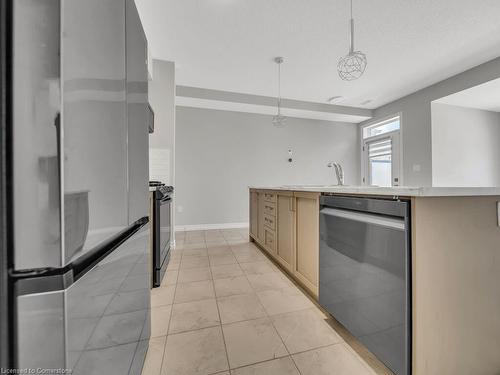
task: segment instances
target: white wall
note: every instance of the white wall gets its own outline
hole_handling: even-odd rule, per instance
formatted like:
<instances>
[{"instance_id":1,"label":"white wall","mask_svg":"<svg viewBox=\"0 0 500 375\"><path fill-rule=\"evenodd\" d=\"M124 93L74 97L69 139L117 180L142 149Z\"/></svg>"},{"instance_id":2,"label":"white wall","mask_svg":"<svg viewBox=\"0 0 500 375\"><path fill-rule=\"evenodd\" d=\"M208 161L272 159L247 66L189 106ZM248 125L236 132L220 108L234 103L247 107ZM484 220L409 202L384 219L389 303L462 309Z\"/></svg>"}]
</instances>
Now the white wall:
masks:
<instances>
[{"instance_id":1,"label":"white wall","mask_svg":"<svg viewBox=\"0 0 500 375\"><path fill-rule=\"evenodd\" d=\"M271 122L272 116L256 114L181 107L177 107L176 120L176 182L177 226L206 224L243 223L248 222L248 185L316 184L336 184L336 178L332 169L326 166L329 161L338 161L343 165L347 184L359 184L359 166L358 129L356 125L323 121L289 118L285 128L274 128ZM289 147L293 150L293 163L287 161Z\"/></svg>"},{"instance_id":2,"label":"white wall","mask_svg":"<svg viewBox=\"0 0 500 375\"><path fill-rule=\"evenodd\" d=\"M432 186L500 186L500 113L437 103L432 103Z\"/></svg>"},{"instance_id":3,"label":"white wall","mask_svg":"<svg viewBox=\"0 0 500 375\"><path fill-rule=\"evenodd\" d=\"M432 137L431 102L437 99L492 80L500 77L500 57L490 61L428 87L376 109L374 113L374 117L371 121L401 112L402 116L403 142L403 184L409 186L432 186Z\"/></svg>"},{"instance_id":4,"label":"white wall","mask_svg":"<svg viewBox=\"0 0 500 375\"><path fill-rule=\"evenodd\" d=\"M155 126L154 133L150 134L150 180L160 180L168 185L174 185L175 151L175 64L172 62L153 59L153 78L149 83L149 101L155 115Z\"/></svg>"}]
</instances>

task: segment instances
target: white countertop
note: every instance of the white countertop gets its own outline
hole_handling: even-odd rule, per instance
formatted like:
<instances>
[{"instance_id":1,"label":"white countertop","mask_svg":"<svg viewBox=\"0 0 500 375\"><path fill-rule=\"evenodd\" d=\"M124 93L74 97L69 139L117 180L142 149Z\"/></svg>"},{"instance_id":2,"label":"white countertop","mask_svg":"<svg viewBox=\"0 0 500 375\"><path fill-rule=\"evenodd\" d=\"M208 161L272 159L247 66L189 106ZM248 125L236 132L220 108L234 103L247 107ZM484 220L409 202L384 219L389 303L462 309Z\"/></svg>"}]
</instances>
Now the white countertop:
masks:
<instances>
[{"instance_id":1,"label":"white countertop","mask_svg":"<svg viewBox=\"0 0 500 375\"><path fill-rule=\"evenodd\" d=\"M312 192L332 193L345 194L374 195L400 196L421 197L435 197L458 196L500 196L500 187L410 187L406 186L394 187L356 186L319 185L318 185L284 185L280 186L250 186L249 188L255 189L282 190Z\"/></svg>"}]
</instances>

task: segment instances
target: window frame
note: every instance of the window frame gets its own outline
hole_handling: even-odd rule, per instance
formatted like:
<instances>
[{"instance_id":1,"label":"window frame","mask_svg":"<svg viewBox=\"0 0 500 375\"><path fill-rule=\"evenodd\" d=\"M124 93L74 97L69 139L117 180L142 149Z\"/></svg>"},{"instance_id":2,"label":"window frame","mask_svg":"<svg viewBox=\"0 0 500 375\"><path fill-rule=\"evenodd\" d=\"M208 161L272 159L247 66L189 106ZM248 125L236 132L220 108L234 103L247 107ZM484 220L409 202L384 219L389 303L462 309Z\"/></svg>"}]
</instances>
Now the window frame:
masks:
<instances>
[{"instance_id":1,"label":"window frame","mask_svg":"<svg viewBox=\"0 0 500 375\"><path fill-rule=\"evenodd\" d=\"M362 185L366 186L370 186L368 173L369 169L369 161L367 155L367 144L376 141L388 138L391 138L393 146L395 145L396 150L393 158L396 163L398 172L396 175L392 172L391 176L392 182L391 186L404 186L403 163L403 116L401 111L393 114L375 119L369 121L360 125L359 131L360 149L360 180ZM399 122L400 128L397 130L365 138L364 137L364 129L387 121L394 118L399 118ZM394 185L394 177L398 176L398 185Z\"/></svg>"}]
</instances>

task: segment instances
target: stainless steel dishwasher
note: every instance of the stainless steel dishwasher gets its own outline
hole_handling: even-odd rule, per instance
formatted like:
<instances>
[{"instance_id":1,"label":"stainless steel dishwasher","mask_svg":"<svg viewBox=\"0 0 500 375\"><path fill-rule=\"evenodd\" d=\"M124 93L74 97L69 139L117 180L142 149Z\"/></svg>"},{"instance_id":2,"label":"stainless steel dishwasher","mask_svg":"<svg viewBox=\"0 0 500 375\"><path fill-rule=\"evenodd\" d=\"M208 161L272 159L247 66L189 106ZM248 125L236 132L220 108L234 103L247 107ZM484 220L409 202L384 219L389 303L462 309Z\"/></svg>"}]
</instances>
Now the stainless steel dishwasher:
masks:
<instances>
[{"instance_id":1,"label":"stainless steel dishwasher","mask_svg":"<svg viewBox=\"0 0 500 375\"><path fill-rule=\"evenodd\" d=\"M411 375L411 281L410 230L410 202L401 200L363 198L334 196L321 196L320 201L320 246L319 301L322 306L397 375Z\"/></svg>"}]
</instances>

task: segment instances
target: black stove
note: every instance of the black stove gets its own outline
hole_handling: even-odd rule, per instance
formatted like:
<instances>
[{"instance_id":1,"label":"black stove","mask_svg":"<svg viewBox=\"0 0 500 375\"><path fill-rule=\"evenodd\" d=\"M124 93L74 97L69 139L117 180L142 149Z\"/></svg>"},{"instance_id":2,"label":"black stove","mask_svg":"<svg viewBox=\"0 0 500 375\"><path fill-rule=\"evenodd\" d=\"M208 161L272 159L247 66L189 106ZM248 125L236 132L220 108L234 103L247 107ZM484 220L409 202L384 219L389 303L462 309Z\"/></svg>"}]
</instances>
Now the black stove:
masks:
<instances>
[{"instance_id":1,"label":"black stove","mask_svg":"<svg viewBox=\"0 0 500 375\"><path fill-rule=\"evenodd\" d=\"M160 198L163 196L169 195L174 191L174 187L173 186L169 186L164 183L160 181L150 181L148 186L155 189L153 190L162 194L158 194L158 198L157 196L156 199Z\"/></svg>"},{"instance_id":2,"label":"black stove","mask_svg":"<svg viewBox=\"0 0 500 375\"><path fill-rule=\"evenodd\" d=\"M171 225L171 209L173 186L168 186L159 181L150 181L149 185L152 191L152 214L151 221L153 236L152 247L153 273L153 287L159 287L166 270L170 257L170 250L172 230Z\"/></svg>"},{"instance_id":3,"label":"black stove","mask_svg":"<svg viewBox=\"0 0 500 375\"><path fill-rule=\"evenodd\" d=\"M163 182L159 181L149 181L149 185L150 187L165 186L165 184Z\"/></svg>"}]
</instances>

